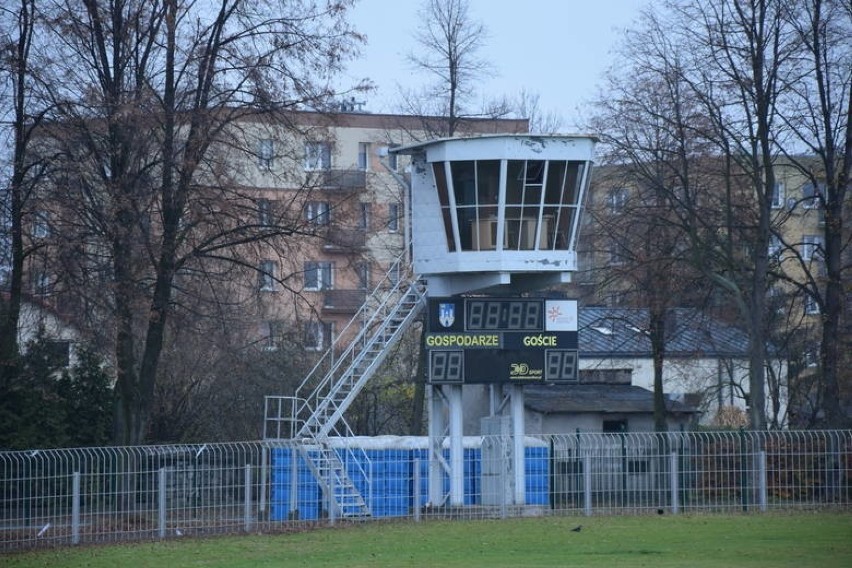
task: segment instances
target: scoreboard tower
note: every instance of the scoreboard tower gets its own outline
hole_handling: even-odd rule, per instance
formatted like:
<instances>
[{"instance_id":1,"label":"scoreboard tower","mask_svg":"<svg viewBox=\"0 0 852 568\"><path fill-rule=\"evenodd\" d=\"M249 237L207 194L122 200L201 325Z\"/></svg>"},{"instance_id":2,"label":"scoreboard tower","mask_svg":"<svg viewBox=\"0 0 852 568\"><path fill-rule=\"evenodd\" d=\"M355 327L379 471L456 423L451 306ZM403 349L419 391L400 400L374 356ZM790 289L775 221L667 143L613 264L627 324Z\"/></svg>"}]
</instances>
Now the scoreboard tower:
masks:
<instances>
[{"instance_id":1,"label":"scoreboard tower","mask_svg":"<svg viewBox=\"0 0 852 568\"><path fill-rule=\"evenodd\" d=\"M411 157L411 183L406 213L414 272L427 282L428 306L425 335L430 449L429 501L435 506L445 504L442 477L448 473L450 481L449 505L463 505L463 390L466 385L485 385L489 390L490 416L482 419L483 426L511 422L511 458L501 479L509 479L510 487L505 491L514 505L524 505L524 457L525 437L523 387L527 384L569 384L578 380L577 302L573 300L545 297L542 291L570 281L576 266L576 247L596 139L590 136L550 136L515 134L432 140L391 150ZM449 461L442 457L445 438L449 438Z\"/></svg>"}]
</instances>

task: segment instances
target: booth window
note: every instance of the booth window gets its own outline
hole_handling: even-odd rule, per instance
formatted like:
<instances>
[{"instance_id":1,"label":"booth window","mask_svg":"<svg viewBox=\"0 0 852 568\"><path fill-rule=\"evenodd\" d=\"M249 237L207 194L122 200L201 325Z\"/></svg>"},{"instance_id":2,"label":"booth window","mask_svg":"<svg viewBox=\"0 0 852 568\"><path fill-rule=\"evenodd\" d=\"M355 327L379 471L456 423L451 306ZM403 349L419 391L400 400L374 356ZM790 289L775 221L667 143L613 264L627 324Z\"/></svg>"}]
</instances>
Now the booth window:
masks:
<instances>
[{"instance_id":1,"label":"booth window","mask_svg":"<svg viewBox=\"0 0 852 568\"><path fill-rule=\"evenodd\" d=\"M460 160L449 163L449 180L445 161L433 163L433 169L449 251L530 250L567 250L571 248L571 239L578 212L584 162L533 160ZM505 170L505 180L500 174Z\"/></svg>"},{"instance_id":2,"label":"booth window","mask_svg":"<svg viewBox=\"0 0 852 568\"><path fill-rule=\"evenodd\" d=\"M444 162L437 162L433 164L433 171L436 184L445 232L449 252L454 252L456 249L454 234L452 223L452 214L449 199L449 191L445 171Z\"/></svg>"}]
</instances>

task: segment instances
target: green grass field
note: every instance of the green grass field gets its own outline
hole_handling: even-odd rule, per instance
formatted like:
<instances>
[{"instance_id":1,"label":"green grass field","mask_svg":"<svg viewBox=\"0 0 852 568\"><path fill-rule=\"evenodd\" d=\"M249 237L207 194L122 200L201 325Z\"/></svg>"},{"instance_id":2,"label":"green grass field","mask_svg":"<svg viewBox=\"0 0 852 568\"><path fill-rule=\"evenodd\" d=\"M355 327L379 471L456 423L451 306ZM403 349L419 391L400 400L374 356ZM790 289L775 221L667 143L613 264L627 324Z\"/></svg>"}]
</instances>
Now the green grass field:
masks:
<instances>
[{"instance_id":1,"label":"green grass field","mask_svg":"<svg viewBox=\"0 0 852 568\"><path fill-rule=\"evenodd\" d=\"M338 566L374 568L408 566L454 566L470 568L582 566L587 567L770 567L823 568L852 566L852 514L800 513L732 516L702 515L566 518L534 518L482 521L381 522L339 526L287 534L242 536L61 549L0 556L0 566L8 568L54 567L143 567L160 568L193 567L215 568L314 567ZM570 530L582 524L580 532Z\"/></svg>"}]
</instances>

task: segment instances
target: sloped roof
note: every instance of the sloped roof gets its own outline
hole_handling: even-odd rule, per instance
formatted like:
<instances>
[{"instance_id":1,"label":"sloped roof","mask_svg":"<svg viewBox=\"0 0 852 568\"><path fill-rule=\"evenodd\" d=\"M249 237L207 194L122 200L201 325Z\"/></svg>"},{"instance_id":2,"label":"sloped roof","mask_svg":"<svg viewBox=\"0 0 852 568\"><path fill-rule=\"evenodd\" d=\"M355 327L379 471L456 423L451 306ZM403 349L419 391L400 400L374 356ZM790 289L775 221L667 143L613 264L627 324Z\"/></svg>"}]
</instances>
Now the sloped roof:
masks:
<instances>
[{"instance_id":1,"label":"sloped roof","mask_svg":"<svg viewBox=\"0 0 852 568\"><path fill-rule=\"evenodd\" d=\"M580 356L589 358L600 357L614 358L643 357L651 356L651 346L649 334L649 310L642 308L581 307L578 311ZM747 358L748 338L743 331L713 319L696 309L676 308L668 311L666 326L666 358L722 357Z\"/></svg>"},{"instance_id":2,"label":"sloped roof","mask_svg":"<svg viewBox=\"0 0 852 568\"><path fill-rule=\"evenodd\" d=\"M641 387L629 385L591 384L573 385L524 385L524 403L528 409L545 414L580 413L592 413L645 414L654 412L653 393ZM673 400L667 400L667 411L672 414L690 414L698 412L695 408Z\"/></svg>"}]
</instances>

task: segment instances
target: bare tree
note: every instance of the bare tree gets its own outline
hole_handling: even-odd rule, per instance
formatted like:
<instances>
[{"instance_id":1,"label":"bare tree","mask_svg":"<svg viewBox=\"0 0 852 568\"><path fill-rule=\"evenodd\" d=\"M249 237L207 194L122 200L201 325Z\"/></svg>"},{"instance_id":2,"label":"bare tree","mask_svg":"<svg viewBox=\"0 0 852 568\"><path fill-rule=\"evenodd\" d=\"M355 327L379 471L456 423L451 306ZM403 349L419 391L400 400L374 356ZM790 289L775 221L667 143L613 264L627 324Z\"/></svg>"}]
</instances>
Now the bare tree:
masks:
<instances>
[{"instance_id":1,"label":"bare tree","mask_svg":"<svg viewBox=\"0 0 852 568\"><path fill-rule=\"evenodd\" d=\"M753 196L752 214L743 232L739 221L734 225L726 223L726 259L737 260L742 249L739 239L744 235L750 245L743 278L734 278L737 272L714 271L711 276L722 287L730 291L749 332L750 374L750 423L753 428L762 429L766 424L765 401L765 366L769 331L765 314L769 275L769 246L772 233L772 199L775 186L775 164L778 150L774 143L779 136L778 102L789 63L796 47L783 18L783 4L772 0L753 0L749 2L727 2L711 5L672 6L681 23L685 47L690 47L689 73L684 75L712 121L708 135L730 165L723 170L723 179L730 177L731 192L745 190ZM693 34L688 23L700 22L699 33Z\"/></svg>"},{"instance_id":2,"label":"bare tree","mask_svg":"<svg viewBox=\"0 0 852 568\"><path fill-rule=\"evenodd\" d=\"M676 200L688 194L682 188L689 185L692 159L702 143L687 127L687 122L694 117L695 105L678 82L676 74L662 72L650 54L655 48L653 34L635 32L624 48L626 61L631 61L629 72L611 74L606 90L607 95L598 102L592 128L601 134L605 162L613 165L599 169L595 184L598 194L590 212L594 221L597 256L608 257L595 272L602 288L612 287L631 304L648 307L649 313L646 332L650 340L654 365L654 418L657 431L666 431L666 404L663 380L667 338L674 331L667 328L671 308L692 304L702 305L706 291L691 260Z\"/></svg>"},{"instance_id":3,"label":"bare tree","mask_svg":"<svg viewBox=\"0 0 852 568\"><path fill-rule=\"evenodd\" d=\"M31 199L34 186L44 169L43 163L33 159L30 152L34 132L39 126L44 116L44 109L39 94L42 89L38 77L34 39L39 23L35 0L18 0L8 6L0 7L0 82L0 101L0 118L3 122L3 138L11 152L3 154L3 186L0 195L0 287L0 388L7 386L17 376L17 364L20 348L17 337L24 286L23 273L26 260L40 245L28 237L27 230L36 221Z\"/></svg>"},{"instance_id":4,"label":"bare tree","mask_svg":"<svg viewBox=\"0 0 852 568\"><path fill-rule=\"evenodd\" d=\"M235 182L234 152L253 153L246 148L250 128L272 122L291 129L286 111L299 108L324 108L333 94L329 79L351 53L358 38L344 22L348 3L221 0L213 10L184 0L102 2L87 0L58 6L53 18L55 36L63 41L63 66L57 70L57 80L68 86L61 101L61 121L52 132L52 142L65 152L64 173L57 180L58 195L65 198L67 247L76 247L80 261L77 274L86 281L95 273L91 265L99 260L110 284L98 307L107 313L115 331L109 339L114 346L117 378L116 442L138 444L146 438L169 321L177 307L195 292L186 281L202 282L213 273L226 278L230 271L216 267L228 265L247 271L258 269L245 261L244 248L260 242L283 241L295 234L308 233L296 202L273 222L256 223L256 201Z\"/></svg>"},{"instance_id":5,"label":"bare tree","mask_svg":"<svg viewBox=\"0 0 852 568\"><path fill-rule=\"evenodd\" d=\"M425 0L419 15L421 24L414 36L422 50L407 56L415 70L423 71L431 80L422 92L417 91L405 93L403 104L407 112L420 116L445 116L445 122L438 123L443 130L435 131L436 122L432 121L424 122L424 131L431 137L454 136L464 118L483 117L485 113L471 110L472 101L476 93L476 83L491 67L478 56L488 36L484 25L471 17L469 0Z\"/></svg>"},{"instance_id":6,"label":"bare tree","mask_svg":"<svg viewBox=\"0 0 852 568\"><path fill-rule=\"evenodd\" d=\"M783 3L770 0L754 0L746 2L729 1L711 4L688 1L667 2L662 13L647 11L641 38L643 49L634 56L641 67L653 71L664 91L648 90L644 97L649 100L662 94L672 100L678 91L690 101L689 113L660 115L651 107L645 116L669 129L678 144L673 148L677 167L669 173L667 198L675 213L694 265L730 299L749 333L750 425L761 430L766 425L765 398L765 369L769 332L765 311L770 279L768 249L774 227L771 206L775 183L774 167L779 134L778 101L797 44L784 20ZM698 145L681 146L690 139L702 142Z\"/></svg>"},{"instance_id":7,"label":"bare tree","mask_svg":"<svg viewBox=\"0 0 852 568\"><path fill-rule=\"evenodd\" d=\"M540 102L540 95L522 88L513 102L506 103L506 108L511 108L518 117L529 119L529 130L532 133L547 134L554 134L559 133L564 126L564 118L554 111L548 111L542 108Z\"/></svg>"},{"instance_id":8,"label":"bare tree","mask_svg":"<svg viewBox=\"0 0 852 568\"><path fill-rule=\"evenodd\" d=\"M787 18L800 41L801 49L797 62L798 72L788 77L783 119L791 135L791 144L783 149L786 156L814 187L825 188L817 193L818 207L824 211L824 242L814 264L796 255L807 278L799 287L817 303L821 316L820 373L819 400L825 416L818 422L827 427L846 427L849 419L841 407L843 399L840 384L852 382L852 376L847 371L844 376L841 322L848 309L844 281L850 266L844 266L844 256L850 245L850 231L845 216L852 163L852 5L848 2L829 0L812 0L791 5ZM796 149L806 147L809 159L803 159ZM824 279L819 276L820 263L824 263Z\"/></svg>"},{"instance_id":9,"label":"bare tree","mask_svg":"<svg viewBox=\"0 0 852 568\"><path fill-rule=\"evenodd\" d=\"M603 106L610 120L601 125L613 150L612 159L628 165L638 179L661 187L690 260L728 299L749 334L749 365L750 425L755 428L766 427L767 387L773 407L773 425L781 410L781 378L770 362L784 353L793 360L802 347L800 336L807 327L801 312L790 312L789 298L776 293L780 281L811 297L821 308L819 402L828 425L842 425L841 317L846 312L842 287L850 233L843 220L848 197L850 150L850 8L848 3L823 0L795 3L772 0L727 1L710 4L688 0L677 0L645 14L641 29L630 35L624 68L614 72L633 89L612 89ZM815 188L824 187L812 197L825 211L824 235L817 263L800 252L805 243L784 241L792 218L789 208L778 208L778 171L791 165Z\"/></svg>"}]
</instances>

